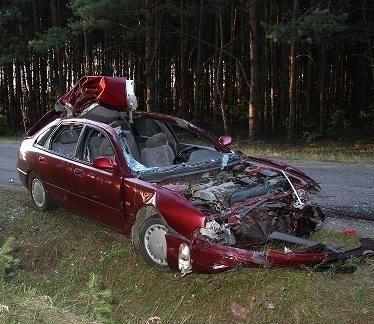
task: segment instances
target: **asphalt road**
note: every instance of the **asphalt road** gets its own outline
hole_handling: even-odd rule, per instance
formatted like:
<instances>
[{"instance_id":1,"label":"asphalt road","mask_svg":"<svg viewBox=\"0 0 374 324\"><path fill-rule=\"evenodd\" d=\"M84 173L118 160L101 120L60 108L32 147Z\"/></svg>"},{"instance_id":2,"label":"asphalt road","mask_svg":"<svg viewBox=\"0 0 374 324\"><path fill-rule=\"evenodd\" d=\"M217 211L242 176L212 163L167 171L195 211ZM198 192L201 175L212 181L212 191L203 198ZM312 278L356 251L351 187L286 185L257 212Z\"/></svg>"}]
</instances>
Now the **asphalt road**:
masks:
<instances>
[{"instance_id":1,"label":"asphalt road","mask_svg":"<svg viewBox=\"0 0 374 324\"><path fill-rule=\"evenodd\" d=\"M333 163L310 161L285 161L297 167L314 179L320 184L322 190L313 197L318 203L331 213L337 215L361 218L374 220L374 164L365 164Z\"/></svg>"},{"instance_id":2,"label":"asphalt road","mask_svg":"<svg viewBox=\"0 0 374 324\"><path fill-rule=\"evenodd\" d=\"M0 143L0 187L6 187L11 186L20 185L16 169L16 165L18 146L17 144ZM11 180L15 181L13 184Z\"/></svg>"},{"instance_id":3,"label":"asphalt road","mask_svg":"<svg viewBox=\"0 0 374 324\"><path fill-rule=\"evenodd\" d=\"M320 204L328 217L326 224L328 227L337 228L354 226L359 228L361 235L374 236L374 164L327 163L323 162L309 161L289 160L284 162L290 163L299 168L314 179L320 184L322 191L313 196L313 199ZM17 149L18 145L14 144L0 143L0 187L20 186L16 169Z\"/></svg>"}]
</instances>

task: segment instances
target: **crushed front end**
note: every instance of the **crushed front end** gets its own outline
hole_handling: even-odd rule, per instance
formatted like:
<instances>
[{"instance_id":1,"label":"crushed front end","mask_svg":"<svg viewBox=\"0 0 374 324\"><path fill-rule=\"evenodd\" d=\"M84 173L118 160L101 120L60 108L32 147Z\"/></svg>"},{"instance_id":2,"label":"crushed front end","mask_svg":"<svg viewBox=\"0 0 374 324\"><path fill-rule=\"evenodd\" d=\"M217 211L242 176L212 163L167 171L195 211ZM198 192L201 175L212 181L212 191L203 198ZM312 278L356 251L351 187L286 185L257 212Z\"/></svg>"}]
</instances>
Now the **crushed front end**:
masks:
<instances>
[{"instance_id":1,"label":"crushed front end","mask_svg":"<svg viewBox=\"0 0 374 324\"><path fill-rule=\"evenodd\" d=\"M165 185L169 189L177 191L194 206L206 215L207 221L205 227L196 229L189 240L169 233L166 238L168 249L168 262L171 268L181 271L182 275L192 272L201 272L208 273L224 271L231 268L255 266L303 266L325 265L338 260L342 261L353 256L371 255L373 248L373 241L368 240L360 247L351 251L340 252L331 247L309 239L310 234L318 229L325 218L320 208L309 199L308 189L318 189L318 185L311 179L295 172L244 162L227 169L214 172L182 182L179 179Z\"/></svg>"}]
</instances>

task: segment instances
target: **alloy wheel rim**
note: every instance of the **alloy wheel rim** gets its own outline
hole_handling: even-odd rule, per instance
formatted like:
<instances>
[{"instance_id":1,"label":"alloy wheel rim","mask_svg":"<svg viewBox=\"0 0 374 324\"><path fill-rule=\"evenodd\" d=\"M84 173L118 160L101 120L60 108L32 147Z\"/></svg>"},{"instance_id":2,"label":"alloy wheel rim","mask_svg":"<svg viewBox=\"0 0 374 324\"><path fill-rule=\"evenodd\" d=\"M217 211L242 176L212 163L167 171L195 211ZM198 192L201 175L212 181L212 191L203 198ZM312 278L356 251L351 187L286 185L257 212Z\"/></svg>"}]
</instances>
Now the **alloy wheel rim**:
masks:
<instances>
[{"instance_id":1,"label":"alloy wheel rim","mask_svg":"<svg viewBox=\"0 0 374 324\"><path fill-rule=\"evenodd\" d=\"M167 256L166 249L166 238L165 240L166 229L164 225L158 224L152 224L146 231L144 238L145 247L148 254L151 259L156 263L162 266L167 265L166 256Z\"/></svg>"},{"instance_id":2,"label":"alloy wheel rim","mask_svg":"<svg viewBox=\"0 0 374 324\"><path fill-rule=\"evenodd\" d=\"M46 196L44 188L40 180L38 179L34 179L32 182L32 189L31 187L32 195L33 199L36 205L40 208L42 208L45 202Z\"/></svg>"}]
</instances>

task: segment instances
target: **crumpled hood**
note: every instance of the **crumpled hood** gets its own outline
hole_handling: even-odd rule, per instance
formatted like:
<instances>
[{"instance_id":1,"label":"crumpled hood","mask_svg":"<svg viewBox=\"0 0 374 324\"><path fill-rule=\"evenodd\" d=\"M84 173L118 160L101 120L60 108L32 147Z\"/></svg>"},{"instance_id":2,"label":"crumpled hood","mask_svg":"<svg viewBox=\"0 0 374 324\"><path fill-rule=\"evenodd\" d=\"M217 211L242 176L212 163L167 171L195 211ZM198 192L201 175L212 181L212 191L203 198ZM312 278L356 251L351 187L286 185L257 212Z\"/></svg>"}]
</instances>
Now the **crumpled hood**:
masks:
<instances>
[{"instance_id":1,"label":"crumpled hood","mask_svg":"<svg viewBox=\"0 0 374 324\"><path fill-rule=\"evenodd\" d=\"M294 178L299 179L303 181L308 185L308 189L312 189L319 190L321 189L318 183L313 179L300 170L288 164L278 161L263 158L248 156L243 160L253 163L274 169L275 170L281 170L285 172L290 176Z\"/></svg>"}]
</instances>

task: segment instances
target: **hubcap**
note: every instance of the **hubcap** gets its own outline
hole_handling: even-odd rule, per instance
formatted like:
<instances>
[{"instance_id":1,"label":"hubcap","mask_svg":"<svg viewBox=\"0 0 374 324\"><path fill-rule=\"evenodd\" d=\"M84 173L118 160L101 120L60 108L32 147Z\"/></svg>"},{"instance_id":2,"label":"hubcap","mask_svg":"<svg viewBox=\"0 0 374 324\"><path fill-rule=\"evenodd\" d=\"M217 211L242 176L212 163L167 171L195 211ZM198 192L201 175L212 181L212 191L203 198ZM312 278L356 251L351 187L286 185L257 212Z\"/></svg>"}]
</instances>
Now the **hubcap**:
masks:
<instances>
[{"instance_id":1,"label":"hubcap","mask_svg":"<svg viewBox=\"0 0 374 324\"><path fill-rule=\"evenodd\" d=\"M160 265L167 265L166 258L166 238L165 240L166 229L164 225L158 224L154 224L149 227L146 232L144 237L144 241L147 252L150 258L156 263Z\"/></svg>"},{"instance_id":2,"label":"hubcap","mask_svg":"<svg viewBox=\"0 0 374 324\"><path fill-rule=\"evenodd\" d=\"M40 180L38 179L34 179L32 182L31 192L32 194L33 199L36 205L40 208L42 208L45 202L46 196L44 188Z\"/></svg>"}]
</instances>

